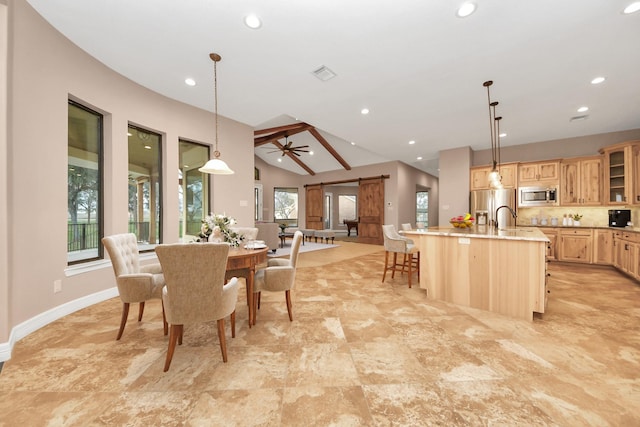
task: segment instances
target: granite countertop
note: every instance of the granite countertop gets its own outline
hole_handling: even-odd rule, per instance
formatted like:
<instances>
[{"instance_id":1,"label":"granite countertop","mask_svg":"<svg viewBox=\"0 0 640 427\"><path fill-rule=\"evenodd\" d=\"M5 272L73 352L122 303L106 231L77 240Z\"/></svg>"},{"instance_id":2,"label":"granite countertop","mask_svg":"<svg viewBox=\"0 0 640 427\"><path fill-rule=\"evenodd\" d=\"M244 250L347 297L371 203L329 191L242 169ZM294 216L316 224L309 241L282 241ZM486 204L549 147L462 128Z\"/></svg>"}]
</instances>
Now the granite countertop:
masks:
<instances>
[{"instance_id":1,"label":"granite countertop","mask_svg":"<svg viewBox=\"0 0 640 427\"><path fill-rule=\"evenodd\" d=\"M430 227L426 229L405 230L403 233L407 235L432 235L458 237L483 238L517 240L539 241L548 242L549 240L545 234L536 227L507 227L503 229L497 229L493 227L485 225L474 225L473 227L462 229L449 226L439 227Z\"/></svg>"},{"instance_id":2,"label":"granite countertop","mask_svg":"<svg viewBox=\"0 0 640 427\"><path fill-rule=\"evenodd\" d=\"M623 231L640 232L640 227L635 227L631 226L621 227L598 226L592 225L570 226L556 225L558 226L546 225L518 225L518 228L534 228L547 229L551 228L558 229L606 229L616 231Z\"/></svg>"}]
</instances>

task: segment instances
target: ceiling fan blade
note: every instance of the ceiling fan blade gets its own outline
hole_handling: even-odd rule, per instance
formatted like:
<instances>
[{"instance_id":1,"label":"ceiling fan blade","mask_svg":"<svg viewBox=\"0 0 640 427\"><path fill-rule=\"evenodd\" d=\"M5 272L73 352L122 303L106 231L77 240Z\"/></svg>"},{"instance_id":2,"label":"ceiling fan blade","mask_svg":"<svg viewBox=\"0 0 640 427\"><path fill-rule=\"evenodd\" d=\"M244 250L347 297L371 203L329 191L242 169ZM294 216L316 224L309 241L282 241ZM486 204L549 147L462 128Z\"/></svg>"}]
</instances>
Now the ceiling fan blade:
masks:
<instances>
[{"instance_id":1,"label":"ceiling fan blade","mask_svg":"<svg viewBox=\"0 0 640 427\"><path fill-rule=\"evenodd\" d=\"M309 145L305 145L301 146L291 147L292 150L300 149L309 148Z\"/></svg>"}]
</instances>

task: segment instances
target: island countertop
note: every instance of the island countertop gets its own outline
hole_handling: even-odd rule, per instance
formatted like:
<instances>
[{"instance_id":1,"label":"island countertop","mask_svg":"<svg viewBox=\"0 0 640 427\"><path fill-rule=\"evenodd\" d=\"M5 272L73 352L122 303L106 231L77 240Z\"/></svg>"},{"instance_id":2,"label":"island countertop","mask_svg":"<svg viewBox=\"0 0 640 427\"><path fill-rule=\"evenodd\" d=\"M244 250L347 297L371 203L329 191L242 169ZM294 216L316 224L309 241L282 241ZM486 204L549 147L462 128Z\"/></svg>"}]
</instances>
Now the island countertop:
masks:
<instances>
[{"instance_id":1,"label":"island countertop","mask_svg":"<svg viewBox=\"0 0 640 427\"><path fill-rule=\"evenodd\" d=\"M513 227L497 229L494 227L483 225L474 225L473 227L461 229L450 226L436 227L431 227L423 229L406 230L402 233L408 236L415 235L449 236L454 237L486 238L495 239L523 240L549 242L548 238L542 231L537 228L531 227Z\"/></svg>"}]
</instances>

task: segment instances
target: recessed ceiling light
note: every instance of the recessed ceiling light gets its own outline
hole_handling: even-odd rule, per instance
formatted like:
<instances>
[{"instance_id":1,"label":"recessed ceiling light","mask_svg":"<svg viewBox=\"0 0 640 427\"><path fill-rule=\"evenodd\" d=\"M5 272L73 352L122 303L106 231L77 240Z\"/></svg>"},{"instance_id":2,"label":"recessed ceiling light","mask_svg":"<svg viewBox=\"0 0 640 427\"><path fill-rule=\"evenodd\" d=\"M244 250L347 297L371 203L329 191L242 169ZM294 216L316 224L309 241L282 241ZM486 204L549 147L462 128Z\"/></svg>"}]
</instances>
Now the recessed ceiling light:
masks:
<instances>
[{"instance_id":1,"label":"recessed ceiling light","mask_svg":"<svg viewBox=\"0 0 640 427\"><path fill-rule=\"evenodd\" d=\"M261 27L262 23L260 19L257 15L253 14L252 14L245 16L244 21L245 25L252 29L257 29Z\"/></svg>"},{"instance_id":2,"label":"recessed ceiling light","mask_svg":"<svg viewBox=\"0 0 640 427\"><path fill-rule=\"evenodd\" d=\"M185 80L185 84L189 86L195 86L196 84L195 80L192 78L186 78Z\"/></svg>"},{"instance_id":3,"label":"recessed ceiling light","mask_svg":"<svg viewBox=\"0 0 640 427\"><path fill-rule=\"evenodd\" d=\"M591 84L599 84L605 81L605 77L595 77L591 82Z\"/></svg>"},{"instance_id":4,"label":"recessed ceiling light","mask_svg":"<svg viewBox=\"0 0 640 427\"><path fill-rule=\"evenodd\" d=\"M354 146L357 144L354 142L349 143L353 146Z\"/></svg>"},{"instance_id":5,"label":"recessed ceiling light","mask_svg":"<svg viewBox=\"0 0 640 427\"><path fill-rule=\"evenodd\" d=\"M501 133L500 132L499 137L503 138L507 136L507 134L505 133Z\"/></svg>"},{"instance_id":6,"label":"recessed ceiling light","mask_svg":"<svg viewBox=\"0 0 640 427\"><path fill-rule=\"evenodd\" d=\"M310 156L314 155L314 152L313 151L309 151L309 155L312 155Z\"/></svg>"},{"instance_id":7,"label":"recessed ceiling light","mask_svg":"<svg viewBox=\"0 0 640 427\"><path fill-rule=\"evenodd\" d=\"M464 2L458 9L456 13L457 16L462 18L467 17L473 13L476 9L476 4L473 2Z\"/></svg>"},{"instance_id":8,"label":"recessed ceiling light","mask_svg":"<svg viewBox=\"0 0 640 427\"><path fill-rule=\"evenodd\" d=\"M418 155L417 160L422 160L422 158L423 157L419 156Z\"/></svg>"},{"instance_id":9,"label":"recessed ceiling light","mask_svg":"<svg viewBox=\"0 0 640 427\"><path fill-rule=\"evenodd\" d=\"M585 106L583 106L579 108L578 107L577 112L583 113L581 112L585 112L589 110L589 108Z\"/></svg>"},{"instance_id":10,"label":"recessed ceiling light","mask_svg":"<svg viewBox=\"0 0 640 427\"><path fill-rule=\"evenodd\" d=\"M640 10L640 2L634 2L630 4L623 10L624 15L625 14L631 14L636 12Z\"/></svg>"},{"instance_id":11,"label":"recessed ceiling light","mask_svg":"<svg viewBox=\"0 0 640 427\"><path fill-rule=\"evenodd\" d=\"M415 144L415 140L410 140L409 143L409 145L411 145Z\"/></svg>"},{"instance_id":12,"label":"recessed ceiling light","mask_svg":"<svg viewBox=\"0 0 640 427\"><path fill-rule=\"evenodd\" d=\"M282 159L280 158L277 159L278 162L282 162Z\"/></svg>"},{"instance_id":13,"label":"recessed ceiling light","mask_svg":"<svg viewBox=\"0 0 640 427\"><path fill-rule=\"evenodd\" d=\"M369 110L368 108L364 108L361 110L361 114L364 115L365 115L369 114Z\"/></svg>"}]
</instances>

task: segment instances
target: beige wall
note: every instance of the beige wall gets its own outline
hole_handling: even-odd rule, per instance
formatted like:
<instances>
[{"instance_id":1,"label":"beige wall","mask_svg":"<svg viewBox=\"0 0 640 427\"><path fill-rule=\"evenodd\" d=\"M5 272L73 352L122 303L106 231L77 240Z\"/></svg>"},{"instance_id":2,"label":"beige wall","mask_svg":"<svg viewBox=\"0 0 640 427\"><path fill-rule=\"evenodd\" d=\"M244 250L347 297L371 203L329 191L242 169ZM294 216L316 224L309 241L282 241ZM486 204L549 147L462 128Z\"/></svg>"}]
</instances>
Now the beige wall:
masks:
<instances>
[{"instance_id":1,"label":"beige wall","mask_svg":"<svg viewBox=\"0 0 640 427\"><path fill-rule=\"evenodd\" d=\"M2 274L8 274L7 279L0 278L0 293L8 297L0 299L0 343L7 342L9 331L17 325L52 308L114 286L113 274L108 263L85 272L67 268L66 241L67 197L67 101L71 97L103 113L105 117L105 188L104 213L106 234L125 232L127 228L127 174L128 170L127 125L133 123L158 132L163 136L163 206L164 242L178 241L178 139L183 138L212 145L214 137L214 119L211 113L166 98L148 90L115 73L76 47L44 21L26 2L9 0L9 78L8 111L9 146L1 151L0 162L7 162L6 174L7 194L0 193L0 206L8 208L7 213L0 212L0 224L6 232L7 255L0 246ZM224 211L243 223L253 222L253 128L221 117L219 135L222 158L236 171L236 175L212 177L214 211ZM62 292L53 294L53 281L62 279ZM0 9L0 20L7 12L3 5ZM6 51L0 46L0 58L6 58ZM5 144L0 136L0 149Z\"/></svg>"},{"instance_id":2,"label":"beige wall","mask_svg":"<svg viewBox=\"0 0 640 427\"><path fill-rule=\"evenodd\" d=\"M430 223L437 223L438 189L438 179L424 172L403 163L394 161L367 166L353 168L349 170L340 170L310 175L299 175L271 166L256 156L255 164L261 171L261 181L264 191L263 219L270 222L273 218L273 188L279 186L297 187L299 192L300 227L304 227L305 209L305 185L385 175L391 176L385 180L385 215L384 222L398 226L403 222L415 223L415 189L430 189L430 210L429 219Z\"/></svg>"},{"instance_id":3,"label":"beige wall","mask_svg":"<svg viewBox=\"0 0 640 427\"><path fill-rule=\"evenodd\" d=\"M9 280L10 270L7 233L9 229L8 206L8 166L7 162L8 148L7 107L8 52L8 8L4 1L0 0L0 76L4 76L0 80L0 343L9 335L10 329L9 321L10 311L6 304L9 300Z\"/></svg>"}]
</instances>

